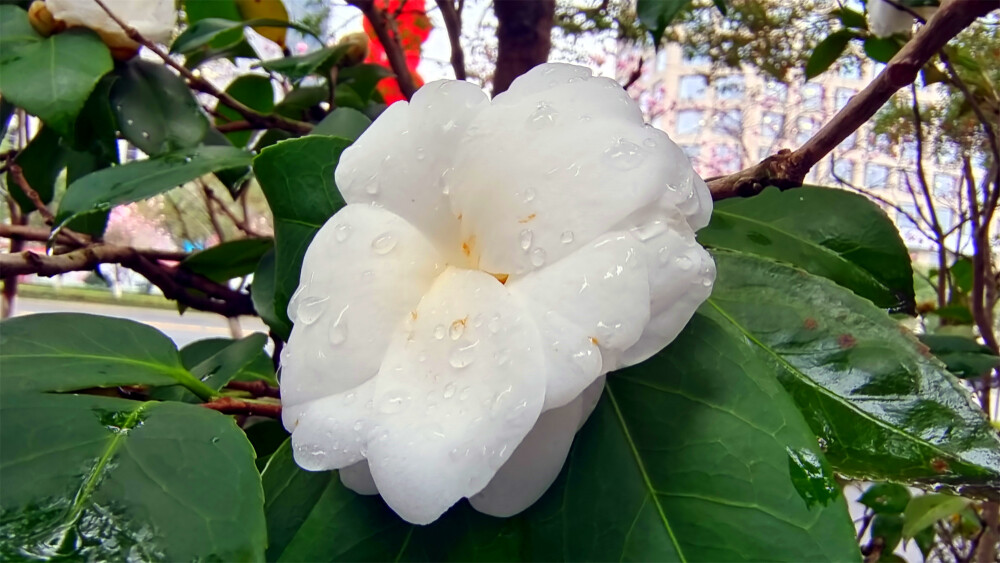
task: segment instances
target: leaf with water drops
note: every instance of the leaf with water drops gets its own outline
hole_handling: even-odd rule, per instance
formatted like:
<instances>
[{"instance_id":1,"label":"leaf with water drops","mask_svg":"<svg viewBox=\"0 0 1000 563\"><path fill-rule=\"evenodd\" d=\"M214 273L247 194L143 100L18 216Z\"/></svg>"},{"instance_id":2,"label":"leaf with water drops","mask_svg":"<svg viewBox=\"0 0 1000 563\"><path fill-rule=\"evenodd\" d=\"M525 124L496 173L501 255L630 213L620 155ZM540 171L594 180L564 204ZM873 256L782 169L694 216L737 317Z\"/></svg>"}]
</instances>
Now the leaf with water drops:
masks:
<instances>
[{"instance_id":1,"label":"leaf with water drops","mask_svg":"<svg viewBox=\"0 0 1000 563\"><path fill-rule=\"evenodd\" d=\"M230 417L196 406L177 403L139 402L105 397L14 393L5 391L0 399L0 456L4 485L0 490L0 558L7 560L133 560L156 561L208 560L252 560L261 559L266 542L262 492L251 446Z\"/></svg>"}]
</instances>

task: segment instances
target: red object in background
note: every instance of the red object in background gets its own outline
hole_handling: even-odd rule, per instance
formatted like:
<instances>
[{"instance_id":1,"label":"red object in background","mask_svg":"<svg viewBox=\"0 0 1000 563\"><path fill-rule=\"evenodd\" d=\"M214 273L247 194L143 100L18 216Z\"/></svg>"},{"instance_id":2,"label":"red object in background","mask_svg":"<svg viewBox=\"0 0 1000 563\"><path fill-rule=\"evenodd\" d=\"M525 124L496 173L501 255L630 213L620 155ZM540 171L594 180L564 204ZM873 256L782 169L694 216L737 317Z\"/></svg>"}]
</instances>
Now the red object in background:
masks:
<instances>
[{"instance_id":1,"label":"red object in background","mask_svg":"<svg viewBox=\"0 0 1000 563\"><path fill-rule=\"evenodd\" d=\"M419 88L424 82L416 70L420 60L422 43L427 39L432 26L425 10L426 0L375 0L375 7L384 11L389 22L398 34L407 65L415 84ZM391 69L384 47L379 42L369 21L365 18L363 23L365 32L369 38L369 54L365 62L377 64ZM379 82L377 88L387 104L406 99L402 94L396 79L390 77Z\"/></svg>"}]
</instances>

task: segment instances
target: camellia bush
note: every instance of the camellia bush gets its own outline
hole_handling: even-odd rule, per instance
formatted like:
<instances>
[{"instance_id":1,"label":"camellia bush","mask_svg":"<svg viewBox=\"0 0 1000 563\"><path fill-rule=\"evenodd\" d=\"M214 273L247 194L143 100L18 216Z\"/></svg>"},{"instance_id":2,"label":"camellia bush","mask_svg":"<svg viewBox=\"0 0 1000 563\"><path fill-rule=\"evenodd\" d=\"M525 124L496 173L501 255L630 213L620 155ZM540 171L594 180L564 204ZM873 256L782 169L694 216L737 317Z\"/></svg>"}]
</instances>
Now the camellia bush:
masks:
<instances>
[{"instance_id":1,"label":"camellia bush","mask_svg":"<svg viewBox=\"0 0 1000 563\"><path fill-rule=\"evenodd\" d=\"M430 24L420 2L352 0L368 30L304 54L260 58L245 29L284 48L287 29L313 34L276 0L39 0L0 4L0 123L37 126L25 144L2 154L11 221L0 234L11 243L1 262L6 297L22 274L55 275L114 263L139 273L185 310L260 316L270 333L199 341L179 348L163 333L139 322L87 314L53 313L13 317L0 324L0 555L4 560L451 560L860 561L863 555L842 488L848 479L879 481L860 501L877 514L871 536L896 540L864 555L873 562L953 513L979 523L969 557L995 557L1000 436L960 378L991 376L997 364L993 329L978 324L983 341L920 340L900 322L917 313L913 265L896 228L876 203L845 190L801 184L807 172L899 90L910 86L950 39L994 8L989 2L955 0L930 13L924 1L869 7L873 31L899 43L885 70L805 145L706 184L667 134L648 125L622 85L579 66L546 62L550 30L523 29L524 14L553 9L553 3L496 1L500 43L492 96L462 79L422 83L414 62ZM261 189L273 218L274 236L240 238L185 255L105 242L109 211L208 180L226 190L205 193L210 211ZM635 14L656 41L687 2L641 0ZM465 78L459 40L461 2L437 1L453 38L455 76ZM220 58L244 62L224 90L205 77ZM991 176L979 195L986 240L999 188ZM842 7L840 13L865 37L865 16ZM830 65L851 37L831 57L818 47L811 70ZM995 275L988 259L971 265L980 282ZM125 161L122 140L149 157ZM29 241L44 243L44 251L22 250ZM911 499L910 487L935 491Z\"/></svg>"}]
</instances>

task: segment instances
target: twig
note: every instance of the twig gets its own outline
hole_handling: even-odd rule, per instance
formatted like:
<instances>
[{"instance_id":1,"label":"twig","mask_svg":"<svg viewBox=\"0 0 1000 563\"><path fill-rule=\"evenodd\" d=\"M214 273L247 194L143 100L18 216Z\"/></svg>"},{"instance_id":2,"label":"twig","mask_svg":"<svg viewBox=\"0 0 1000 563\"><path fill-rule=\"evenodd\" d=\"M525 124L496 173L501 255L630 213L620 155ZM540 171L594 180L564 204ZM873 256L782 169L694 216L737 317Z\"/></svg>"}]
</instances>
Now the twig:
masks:
<instances>
[{"instance_id":1,"label":"twig","mask_svg":"<svg viewBox=\"0 0 1000 563\"><path fill-rule=\"evenodd\" d=\"M263 236L255 232L247 223L246 219L240 220L234 213L205 183L203 185L208 202L214 202L222 212L234 225L248 236L254 238L259 238ZM211 209L211 203L207 204Z\"/></svg>"},{"instance_id":2,"label":"twig","mask_svg":"<svg viewBox=\"0 0 1000 563\"><path fill-rule=\"evenodd\" d=\"M312 128L312 124L293 120L274 114L263 114L245 105L226 93L219 90L208 81L194 74L189 70L175 61L154 43L143 36L135 29L122 20L110 10L103 0L92 0L107 13L112 20L122 28L130 39L154 53L189 82L193 88L212 96L241 115L248 121L257 125L262 128L275 128L282 129L299 134L307 134Z\"/></svg>"},{"instance_id":3,"label":"twig","mask_svg":"<svg viewBox=\"0 0 1000 563\"><path fill-rule=\"evenodd\" d=\"M256 397L265 397L280 398L279 389L271 386L263 381L254 381L250 382L240 381L230 381L226 386L227 388L240 391L245 391Z\"/></svg>"},{"instance_id":4,"label":"twig","mask_svg":"<svg viewBox=\"0 0 1000 563\"><path fill-rule=\"evenodd\" d=\"M357 7L368 20L385 51L391 67L394 72L402 94L408 101L416 91L415 83L407 65L400 41L397 33L393 33L390 29L390 24L386 11L376 7L373 0L347 0L348 4Z\"/></svg>"},{"instance_id":5,"label":"twig","mask_svg":"<svg viewBox=\"0 0 1000 563\"><path fill-rule=\"evenodd\" d=\"M785 189L799 186L809 170L852 133L858 129L884 105L896 91L914 81L922 67L952 38L981 16L988 14L996 7L996 3L977 0L955 0L944 4L899 52L889 62L880 74L801 147L793 152L784 150L754 166L708 182L714 200L755 195L770 185Z\"/></svg>"},{"instance_id":6,"label":"twig","mask_svg":"<svg viewBox=\"0 0 1000 563\"><path fill-rule=\"evenodd\" d=\"M54 223L54 216L43 201L37 192L29 184L24 176L22 168L17 164L12 163L9 167L9 171L15 182L26 196L32 203L48 225Z\"/></svg>"},{"instance_id":7,"label":"twig","mask_svg":"<svg viewBox=\"0 0 1000 563\"><path fill-rule=\"evenodd\" d=\"M438 6L446 27L450 42L451 48L451 63L457 80L467 80L464 56L464 52L461 43L461 15L456 6L452 0L435 0Z\"/></svg>"},{"instance_id":8,"label":"twig","mask_svg":"<svg viewBox=\"0 0 1000 563\"><path fill-rule=\"evenodd\" d=\"M630 75L623 87L626 91L641 78L642 74L642 70L644 62L641 57L636 68Z\"/></svg>"},{"instance_id":9,"label":"twig","mask_svg":"<svg viewBox=\"0 0 1000 563\"><path fill-rule=\"evenodd\" d=\"M263 416L273 418L280 418L281 414L281 404L238 399L230 397L221 397L200 405L207 408L226 414L256 416Z\"/></svg>"},{"instance_id":10,"label":"twig","mask_svg":"<svg viewBox=\"0 0 1000 563\"><path fill-rule=\"evenodd\" d=\"M50 229L21 225L0 225L0 238L39 242L47 242L51 237ZM154 249L135 249L135 252L148 258L156 260L175 261L182 261L190 255L185 252ZM86 246L92 243L88 236L63 229L56 237L56 242L74 247ZM74 238L68 235L73 232Z\"/></svg>"}]
</instances>

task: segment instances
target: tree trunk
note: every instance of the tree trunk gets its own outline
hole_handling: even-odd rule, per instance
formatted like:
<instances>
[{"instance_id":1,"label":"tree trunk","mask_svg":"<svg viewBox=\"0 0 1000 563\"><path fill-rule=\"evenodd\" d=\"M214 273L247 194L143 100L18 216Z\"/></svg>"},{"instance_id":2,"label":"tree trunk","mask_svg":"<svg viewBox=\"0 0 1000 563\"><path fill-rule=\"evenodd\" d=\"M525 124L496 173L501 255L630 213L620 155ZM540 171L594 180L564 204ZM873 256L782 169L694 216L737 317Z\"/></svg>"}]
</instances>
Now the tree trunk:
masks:
<instances>
[{"instance_id":1,"label":"tree trunk","mask_svg":"<svg viewBox=\"0 0 1000 563\"><path fill-rule=\"evenodd\" d=\"M555 0L494 0L494 8L498 21L498 59L493 81L493 96L504 92L515 78L547 60L551 47L551 32L554 22Z\"/></svg>"}]
</instances>

